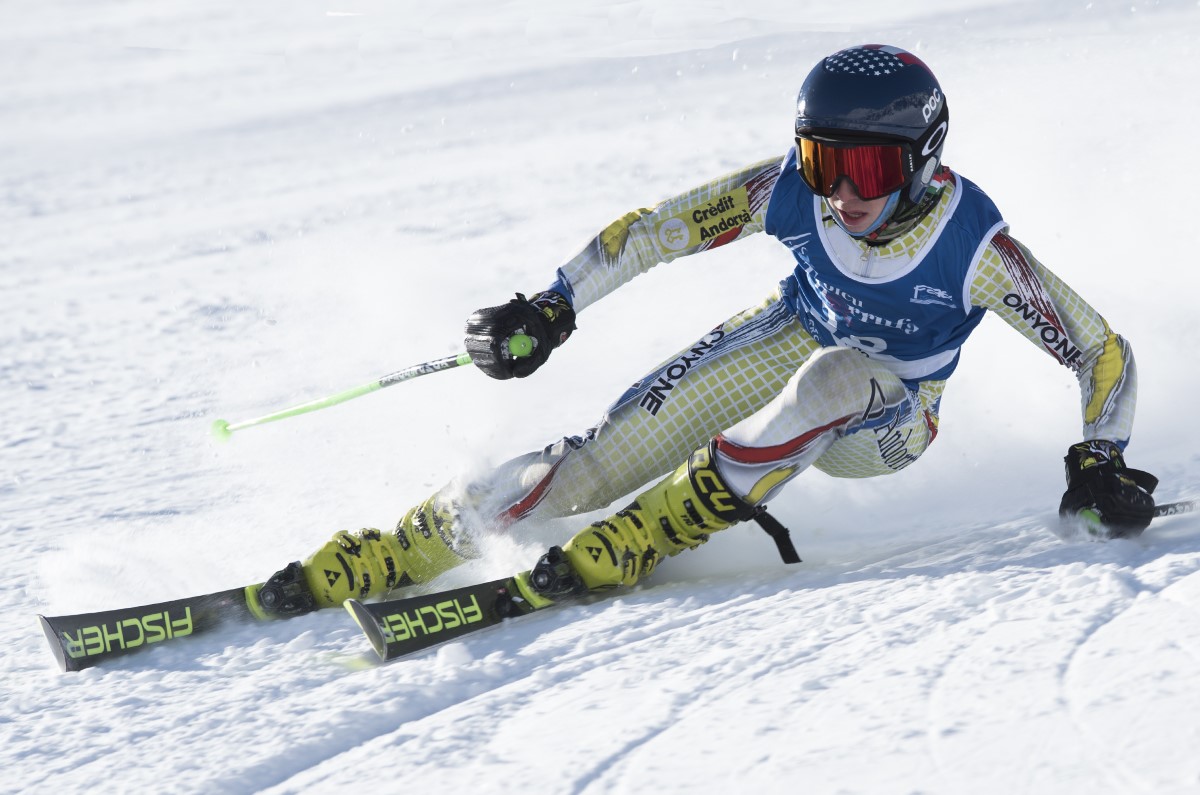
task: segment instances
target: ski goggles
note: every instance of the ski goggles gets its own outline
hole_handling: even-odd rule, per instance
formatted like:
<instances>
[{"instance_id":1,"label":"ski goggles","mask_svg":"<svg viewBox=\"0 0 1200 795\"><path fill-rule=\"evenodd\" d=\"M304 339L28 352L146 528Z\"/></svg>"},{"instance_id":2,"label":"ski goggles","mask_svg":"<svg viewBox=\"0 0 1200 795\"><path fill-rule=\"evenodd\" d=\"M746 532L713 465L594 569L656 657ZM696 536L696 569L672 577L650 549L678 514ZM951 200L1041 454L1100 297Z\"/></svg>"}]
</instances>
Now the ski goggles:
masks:
<instances>
[{"instance_id":1,"label":"ski goggles","mask_svg":"<svg viewBox=\"0 0 1200 795\"><path fill-rule=\"evenodd\" d=\"M798 136L796 140L799 170L804 181L813 192L825 198L832 196L841 178L850 179L862 200L876 199L897 191L908 182L913 173L913 160L910 147L902 143L873 144L867 143L834 143Z\"/></svg>"}]
</instances>

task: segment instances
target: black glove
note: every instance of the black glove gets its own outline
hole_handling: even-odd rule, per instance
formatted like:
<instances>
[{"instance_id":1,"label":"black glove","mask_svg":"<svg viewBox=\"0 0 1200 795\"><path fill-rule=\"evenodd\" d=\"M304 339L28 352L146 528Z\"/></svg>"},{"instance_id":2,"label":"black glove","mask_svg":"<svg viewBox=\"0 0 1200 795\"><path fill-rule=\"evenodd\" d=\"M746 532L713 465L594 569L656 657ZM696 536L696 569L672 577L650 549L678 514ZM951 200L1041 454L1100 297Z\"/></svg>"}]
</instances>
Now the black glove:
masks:
<instances>
[{"instance_id":1,"label":"black glove","mask_svg":"<svg viewBox=\"0 0 1200 795\"><path fill-rule=\"evenodd\" d=\"M1094 512L1107 529L1110 537L1139 536L1153 518L1155 503L1152 494L1158 482L1156 477L1145 472L1126 468L1120 448L1114 443L1104 440L1092 440L1072 445L1065 458L1067 488L1059 507L1060 516L1067 517L1086 511Z\"/></svg>"},{"instance_id":2,"label":"black glove","mask_svg":"<svg viewBox=\"0 0 1200 795\"><path fill-rule=\"evenodd\" d=\"M575 312L563 296L553 291L537 293L529 299L520 293L506 304L477 310L467 321L465 345L474 365L488 375L496 379L523 378L533 373L547 360L552 350L562 344L575 328ZM528 355L516 356L509 349L509 338L517 334L527 335L533 341L533 349Z\"/></svg>"}]
</instances>

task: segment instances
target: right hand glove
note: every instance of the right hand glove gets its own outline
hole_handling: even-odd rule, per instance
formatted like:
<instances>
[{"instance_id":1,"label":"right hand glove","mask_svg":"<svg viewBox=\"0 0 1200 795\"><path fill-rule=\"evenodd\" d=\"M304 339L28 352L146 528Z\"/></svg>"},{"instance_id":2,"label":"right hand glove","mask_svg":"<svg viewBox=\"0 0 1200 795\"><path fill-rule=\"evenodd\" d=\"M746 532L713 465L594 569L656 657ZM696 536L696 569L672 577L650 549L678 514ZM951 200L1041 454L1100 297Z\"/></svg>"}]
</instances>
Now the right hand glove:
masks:
<instances>
[{"instance_id":1,"label":"right hand glove","mask_svg":"<svg viewBox=\"0 0 1200 795\"><path fill-rule=\"evenodd\" d=\"M566 298L552 290L536 294L528 299L520 293L506 304L478 310L467 319L465 345L474 366L495 379L523 378L533 373L547 360L552 350L562 344L575 328L575 313ZM518 333L531 337L533 348L528 355L515 356L510 349L509 339Z\"/></svg>"},{"instance_id":2,"label":"right hand glove","mask_svg":"<svg viewBox=\"0 0 1200 795\"><path fill-rule=\"evenodd\" d=\"M1155 504L1152 495L1158 479L1148 473L1126 468L1120 448L1112 442L1104 440L1092 440L1072 445L1065 458L1067 489L1060 504L1060 517L1091 513L1102 524L1107 536L1116 538L1140 535L1152 520Z\"/></svg>"}]
</instances>

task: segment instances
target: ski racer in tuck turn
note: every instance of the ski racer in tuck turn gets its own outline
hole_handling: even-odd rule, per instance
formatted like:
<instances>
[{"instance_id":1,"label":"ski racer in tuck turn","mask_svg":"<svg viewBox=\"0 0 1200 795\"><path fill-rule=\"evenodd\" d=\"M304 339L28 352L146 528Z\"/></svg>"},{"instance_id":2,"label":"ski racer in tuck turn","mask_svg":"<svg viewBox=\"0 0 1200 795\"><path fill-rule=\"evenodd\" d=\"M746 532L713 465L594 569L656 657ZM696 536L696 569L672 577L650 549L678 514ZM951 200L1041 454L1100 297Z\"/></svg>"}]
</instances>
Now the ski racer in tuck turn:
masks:
<instances>
[{"instance_id":1,"label":"ski racer in tuck turn","mask_svg":"<svg viewBox=\"0 0 1200 795\"><path fill-rule=\"evenodd\" d=\"M795 259L794 271L760 304L731 317L630 387L589 431L511 460L463 488L447 486L409 510L391 531L339 532L304 562L291 564L258 588L256 605L263 615L289 615L384 594L397 587L428 581L473 556L473 534L597 510L661 477L621 510L579 532L518 578L523 597L538 607L568 595L637 583L665 558L702 545L711 534L753 517L770 526L761 509L774 495L810 466L837 477L865 478L897 472L917 459L937 435L940 398L968 337L989 310L1076 375L1082 391L1082 440L1068 449L1062 515L1085 514L1096 530L1109 536L1138 535L1153 517L1155 477L1126 467L1123 458L1135 415L1136 375L1131 348L1094 309L1011 235L998 209L980 188L941 163L950 121L946 98L930 69L914 55L893 46L853 46L822 59L805 79L798 96L793 145L785 155L757 163L611 223L560 268L547 290L475 312L466 325L467 349L478 369L495 378L528 377L572 334L577 314L650 267L764 232L778 240ZM519 333L534 338L532 354L513 356L508 340Z\"/></svg>"}]
</instances>

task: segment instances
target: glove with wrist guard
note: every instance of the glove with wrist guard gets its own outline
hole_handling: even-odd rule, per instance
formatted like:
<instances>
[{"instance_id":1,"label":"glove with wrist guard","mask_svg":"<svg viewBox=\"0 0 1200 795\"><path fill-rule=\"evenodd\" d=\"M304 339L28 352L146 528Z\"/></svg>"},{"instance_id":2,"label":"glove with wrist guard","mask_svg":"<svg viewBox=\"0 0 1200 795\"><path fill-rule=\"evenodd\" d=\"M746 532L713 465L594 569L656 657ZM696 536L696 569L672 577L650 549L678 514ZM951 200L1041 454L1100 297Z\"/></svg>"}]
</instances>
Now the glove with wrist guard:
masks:
<instances>
[{"instance_id":1,"label":"glove with wrist guard","mask_svg":"<svg viewBox=\"0 0 1200 795\"><path fill-rule=\"evenodd\" d=\"M556 292L545 291L528 298L519 293L509 303L477 310L467 319L465 345L474 365L488 375L496 379L523 378L533 373L547 360L552 350L562 344L575 328L575 312L566 298ZM517 356L509 348L509 339L518 333L530 337L533 347L529 355Z\"/></svg>"},{"instance_id":2,"label":"glove with wrist guard","mask_svg":"<svg viewBox=\"0 0 1200 795\"><path fill-rule=\"evenodd\" d=\"M1063 518L1082 514L1099 520L1108 536L1116 538L1140 535L1152 520L1155 504L1152 494L1157 484L1157 478L1143 471L1131 469L1125 466L1121 449L1115 443L1105 440L1090 440L1072 445L1064 459L1066 471L1067 489L1060 504L1059 513Z\"/></svg>"}]
</instances>

